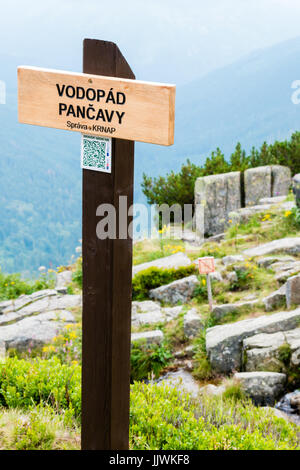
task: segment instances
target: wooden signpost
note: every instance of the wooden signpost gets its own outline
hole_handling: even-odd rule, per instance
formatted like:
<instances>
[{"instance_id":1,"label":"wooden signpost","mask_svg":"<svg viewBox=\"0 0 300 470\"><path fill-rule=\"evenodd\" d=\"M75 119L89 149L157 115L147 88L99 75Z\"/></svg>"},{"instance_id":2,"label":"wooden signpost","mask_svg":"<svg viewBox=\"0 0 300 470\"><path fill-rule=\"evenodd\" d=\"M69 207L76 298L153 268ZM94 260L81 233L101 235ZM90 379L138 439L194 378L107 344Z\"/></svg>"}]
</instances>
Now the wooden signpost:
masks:
<instances>
[{"instance_id":1,"label":"wooden signpost","mask_svg":"<svg viewBox=\"0 0 300 470\"><path fill-rule=\"evenodd\" d=\"M83 169L83 300L82 419L82 448L88 450L128 450L129 429L130 351L132 257L132 241L130 237L113 239L96 237L96 228L99 218L96 214L97 207L105 203L112 204L116 210L116 220L119 221L119 196L127 196L128 208L133 202L134 152L134 140L166 145L172 145L174 138L174 118L175 86L134 81L134 75L117 46L111 42L85 39L83 54L83 74L47 70L28 67L18 67L19 98L19 121L25 123L75 131L97 136L112 137L112 158L111 173Z\"/></svg>"},{"instance_id":2,"label":"wooden signpost","mask_svg":"<svg viewBox=\"0 0 300 470\"><path fill-rule=\"evenodd\" d=\"M216 272L215 271L215 267L214 258L212 257L205 257L201 258L198 258L199 272L199 274L205 274L206 276L206 280L208 296L209 306L211 312L213 308L212 290L211 286L210 273Z\"/></svg>"}]
</instances>

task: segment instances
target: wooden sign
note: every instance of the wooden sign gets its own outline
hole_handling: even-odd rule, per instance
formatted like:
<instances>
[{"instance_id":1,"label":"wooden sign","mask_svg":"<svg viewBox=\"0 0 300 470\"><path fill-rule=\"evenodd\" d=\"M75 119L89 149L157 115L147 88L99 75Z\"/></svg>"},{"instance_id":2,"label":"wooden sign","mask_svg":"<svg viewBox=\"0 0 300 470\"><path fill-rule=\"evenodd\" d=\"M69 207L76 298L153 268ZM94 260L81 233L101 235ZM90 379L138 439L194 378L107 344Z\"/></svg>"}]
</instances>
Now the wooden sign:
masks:
<instances>
[{"instance_id":1,"label":"wooden sign","mask_svg":"<svg viewBox=\"0 0 300 470\"><path fill-rule=\"evenodd\" d=\"M166 145L172 145L174 138L174 114L175 86L135 81L135 77L129 65L115 43L85 38L83 46L83 75L28 67L18 67L19 95L19 120L23 123L75 131L83 133L82 164L83 172L82 197L83 321L82 342L82 411L81 428L82 450L126 450L129 446L129 415L132 281L132 238L102 238L97 236L96 228L99 221L97 209L102 204L113 205L116 211L117 233L124 208L120 202L120 196L125 196L127 201L126 214L133 203L134 173L134 140ZM130 216L127 224L133 223Z\"/></svg>"},{"instance_id":2,"label":"wooden sign","mask_svg":"<svg viewBox=\"0 0 300 470\"><path fill-rule=\"evenodd\" d=\"M87 134L133 140L163 145L172 145L174 141L175 86L171 85L139 81L129 79L101 76L93 74L74 73L31 67L18 67L19 121L23 123L80 132Z\"/></svg>"},{"instance_id":3,"label":"wooden sign","mask_svg":"<svg viewBox=\"0 0 300 470\"><path fill-rule=\"evenodd\" d=\"M212 257L204 257L198 259L199 267L199 273L202 274L208 274L214 272L215 272L214 258Z\"/></svg>"}]
</instances>

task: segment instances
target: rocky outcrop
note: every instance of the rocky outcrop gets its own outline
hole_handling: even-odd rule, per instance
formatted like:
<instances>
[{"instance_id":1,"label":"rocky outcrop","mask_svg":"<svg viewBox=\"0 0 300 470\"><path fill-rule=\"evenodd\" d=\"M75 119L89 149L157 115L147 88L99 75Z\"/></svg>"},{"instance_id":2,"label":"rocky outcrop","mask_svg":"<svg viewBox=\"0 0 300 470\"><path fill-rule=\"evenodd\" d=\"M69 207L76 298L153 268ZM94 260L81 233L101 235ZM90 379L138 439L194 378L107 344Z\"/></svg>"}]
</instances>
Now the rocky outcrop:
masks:
<instances>
[{"instance_id":1,"label":"rocky outcrop","mask_svg":"<svg viewBox=\"0 0 300 470\"><path fill-rule=\"evenodd\" d=\"M145 343L149 345L152 344L161 344L164 338L164 336L161 330L155 330L153 331L148 331L137 333L132 333L131 336L131 343L137 342L138 343Z\"/></svg>"},{"instance_id":2,"label":"rocky outcrop","mask_svg":"<svg viewBox=\"0 0 300 470\"><path fill-rule=\"evenodd\" d=\"M169 303L174 305L178 303L184 303L188 302L192 298L194 290L198 286L199 282L196 276L194 275L175 281L169 284L158 287L149 291L149 296L152 298L161 302Z\"/></svg>"},{"instance_id":3,"label":"rocky outcrop","mask_svg":"<svg viewBox=\"0 0 300 470\"><path fill-rule=\"evenodd\" d=\"M18 299L2 302L0 304L0 340L2 356L10 347L22 351L31 348L39 346L51 341L66 324L74 322L74 317L68 310L77 307L81 307L82 300L80 295L61 295L54 289L46 289L34 293L30 295L22 295Z\"/></svg>"},{"instance_id":4,"label":"rocky outcrop","mask_svg":"<svg viewBox=\"0 0 300 470\"><path fill-rule=\"evenodd\" d=\"M228 315L233 314L241 313L246 311L250 311L254 309L260 301L256 300L250 300L248 301L243 301L233 304L228 304L218 305L214 307L212 311L212 315L216 320L220 320Z\"/></svg>"},{"instance_id":5,"label":"rocky outcrop","mask_svg":"<svg viewBox=\"0 0 300 470\"><path fill-rule=\"evenodd\" d=\"M162 308L159 303L151 301L143 301L139 302L135 300L132 304L132 326L139 326L149 324L165 323L170 321L178 317L181 312L183 307L179 306L166 308Z\"/></svg>"},{"instance_id":6,"label":"rocky outcrop","mask_svg":"<svg viewBox=\"0 0 300 470\"><path fill-rule=\"evenodd\" d=\"M39 347L51 341L62 329L67 324L75 322L73 315L69 312L65 310L61 311L50 311L24 319L12 324L0 327L0 343L2 346L2 355L5 355L6 351L12 348L22 352L32 348Z\"/></svg>"},{"instance_id":7,"label":"rocky outcrop","mask_svg":"<svg viewBox=\"0 0 300 470\"><path fill-rule=\"evenodd\" d=\"M281 288L275 291L266 297L262 299L263 302L265 306L265 310L267 311L271 311L278 308L283 306L286 305L286 287L284 284Z\"/></svg>"},{"instance_id":8,"label":"rocky outcrop","mask_svg":"<svg viewBox=\"0 0 300 470\"><path fill-rule=\"evenodd\" d=\"M300 208L300 174L296 174L293 178L293 191L295 195L296 203L298 208Z\"/></svg>"},{"instance_id":9,"label":"rocky outcrop","mask_svg":"<svg viewBox=\"0 0 300 470\"><path fill-rule=\"evenodd\" d=\"M222 263L227 267L237 263L242 262L245 260L245 257L241 255L229 255L222 258Z\"/></svg>"},{"instance_id":10,"label":"rocky outcrop","mask_svg":"<svg viewBox=\"0 0 300 470\"><path fill-rule=\"evenodd\" d=\"M208 329L206 333L206 350L211 364L214 370L221 373L229 373L233 371L238 371L241 369L243 360L242 356L243 342L246 338L262 333L274 333L280 331L287 331L297 327L300 320L300 309L288 312L281 312L268 316L262 316L257 318L253 318L237 322L213 327Z\"/></svg>"},{"instance_id":11,"label":"rocky outcrop","mask_svg":"<svg viewBox=\"0 0 300 470\"><path fill-rule=\"evenodd\" d=\"M198 384L190 373L182 369L177 370L179 371L174 372L170 372L158 380L158 385L165 386L175 387L185 393L190 394L193 398L197 398L199 394L200 388Z\"/></svg>"},{"instance_id":12,"label":"rocky outcrop","mask_svg":"<svg viewBox=\"0 0 300 470\"><path fill-rule=\"evenodd\" d=\"M300 327L292 330L270 334L265 333L256 335L246 339L243 342L243 355L244 367L246 371L261 371L286 372L296 367L300 364Z\"/></svg>"},{"instance_id":13,"label":"rocky outcrop","mask_svg":"<svg viewBox=\"0 0 300 470\"><path fill-rule=\"evenodd\" d=\"M192 261L188 257L188 256L181 252L169 256L157 259L153 261L136 265L132 269L133 276L139 272L154 267L162 269L177 268L191 265Z\"/></svg>"},{"instance_id":14,"label":"rocky outcrop","mask_svg":"<svg viewBox=\"0 0 300 470\"><path fill-rule=\"evenodd\" d=\"M72 271L70 270L66 270L56 274L56 281L55 288L57 292L63 294L67 294L67 289L72 280Z\"/></svg>"},{"instance_id":15,"label":"rocky outcrop","mask_svg":"<svg viewBox=\"0 0 300 470\"><path fill-rule=\"evenodd\" d=\"M252 399L256 405L269 406L273 406L278 398L283 393L286 381L286 374L267 372L246 372L242 373L235 373L233 378L239 382L244 393Z\"/></svg>"},{"instance_id":16,"label":"rocky outcrop","mask_svg":"<svg viewBox=\"0 0 300 470\"><path fill-rule=\"evenodd\" d=\"M261 198L271 197L271 166L264 166L262 167L247 169L244 173L245 202L246 207L249 206L254 206L258 205Z\"/></svg>"},{"instance_id":17,"label":"rocky outcrop","mask_svg":"<svg viewBox=\"0 0 300 470\"><path fill-rule=\"evenodd\" d=\"M228 222L228 214L232 211L234 211L241 207L240 176L240 172L232 172L230 173L201 177L196 180L195 187L196 229L200 238L202 238L206 235L215 235L223 232Z\"/></svg>"},{"instance_id":18,"label":"rocky outcrop","mask_svg":"<svg viewBox=\"0 0 300 470\"><path fill-rule=\"evenodd\" d=\"M293 305L299 305L300 303L300 275L298 275L289 278L286 283L286 297L287 307L289 308Z\"/></svg>"},{"instance_id":19,"label":"rocky outcrop","mask_svg":"<svg viewBox=\"0 0 300 470\"><path fill-rule=\"evenodd\" d=\"M268 255L273 253L280 252L294 254L300 253L300 237L296 237L294 238L285 238L271 241L271 242L248 249L243 252L243 255L247 257L255 257Z\"/></svg>"},{"instance_id":20,"label":"rocky outcrop","mask_svg":"<svg viewBox=\"0 0 300 470\"><path fill-rule=\"evenodd\" d=\"M197 311L193 308L188 311L184 317L184 333L186 337L191 338L195 337L199 332L200 330L204 328L203 321Z\"/></svg>"},{"instance_id":21,"label":"rocky outcrop","mask_svg":"<svg viewBox=\"0 0 300 470\"><path fill-rule=\"evenodd\" d=\"M275 197L286 196L288 193L291 186L292 181L291 176L291 171L289 167L278 165L272 165L271 169L272 177L272 196Z\"/></svg>"}]
</instances>

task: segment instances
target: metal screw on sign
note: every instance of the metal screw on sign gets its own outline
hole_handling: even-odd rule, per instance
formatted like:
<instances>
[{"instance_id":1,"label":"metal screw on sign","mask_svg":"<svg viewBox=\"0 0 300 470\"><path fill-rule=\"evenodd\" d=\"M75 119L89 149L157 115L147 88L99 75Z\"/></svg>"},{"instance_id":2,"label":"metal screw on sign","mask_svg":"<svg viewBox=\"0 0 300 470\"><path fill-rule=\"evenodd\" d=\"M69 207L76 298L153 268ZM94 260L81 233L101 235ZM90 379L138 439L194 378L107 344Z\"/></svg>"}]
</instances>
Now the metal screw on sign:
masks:
<instances>
[{"instance_id":1,"label":"metal screw on sign","mask_svg":"<svg viewBox=\"0 0 300 470\"><path fill-rule=\"evenodd\" d=\"M205 274L206 276L207 288L208 294L208 298L210 311L212 311L213 305L212 293L210 277L210 273L215 272L215 267L214 258L212 257L205 257L201 258L198 258L199 268L199 273L201 274Z\"/></svg>"}]
</instances>

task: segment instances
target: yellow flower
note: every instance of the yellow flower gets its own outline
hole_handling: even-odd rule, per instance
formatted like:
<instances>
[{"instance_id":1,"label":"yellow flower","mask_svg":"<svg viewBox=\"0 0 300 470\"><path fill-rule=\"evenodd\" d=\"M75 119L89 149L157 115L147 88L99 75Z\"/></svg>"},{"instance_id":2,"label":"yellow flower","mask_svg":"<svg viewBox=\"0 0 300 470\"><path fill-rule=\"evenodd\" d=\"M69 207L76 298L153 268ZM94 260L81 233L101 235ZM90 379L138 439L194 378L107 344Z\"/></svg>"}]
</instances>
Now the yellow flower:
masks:
<instances>
[{"instance_id":1,"label":"yellow flower","mask_svg":"<svg viewBox=\"0 0 300 470\"><path fill-rule=\"evenodd\" d=\"M232 219L231 218L228 222L230 225L232 223Z\"/></svg>"},{"instance_id":2,"label":"yellow flower","mask_svg":"<svg viewBox=\"0 0 300 470\"><path fill-rule=\"evenodd\" d=\"M72 333L71 331L69 335L70 339L74 339L78 336L77 335L73 330Z\"/></svg>"},{"instance_id":3,"label":"yellow flower","mask_svg":"<svg viewBox=\"0 0 300 470\"><path fill-rule=\"evenodd\" d=\"M290 216L292 213L292 211L288 210L289 211L285 211L284 217L286 217L286 218Z\"/></svg>"},{"instance_id":4,"label":"yellow flower","mask_svg":"<svg viewBox=\"0 0 300 470\"><path fill-rule=\"evenodd\" d=\"M12 280L11 285L14 285L16 283L13 281Z\"/></svg>"},{"instance_id":5,"label":"yellow flower","mask_svg":"<svg viewBox=\"0 0 300 470\"><path fill-rule=\"evenodd\" d=\"M202 285L205 286L206 286L206 280L204 279L202 279Z\"/></svg>"}]
</instances>

